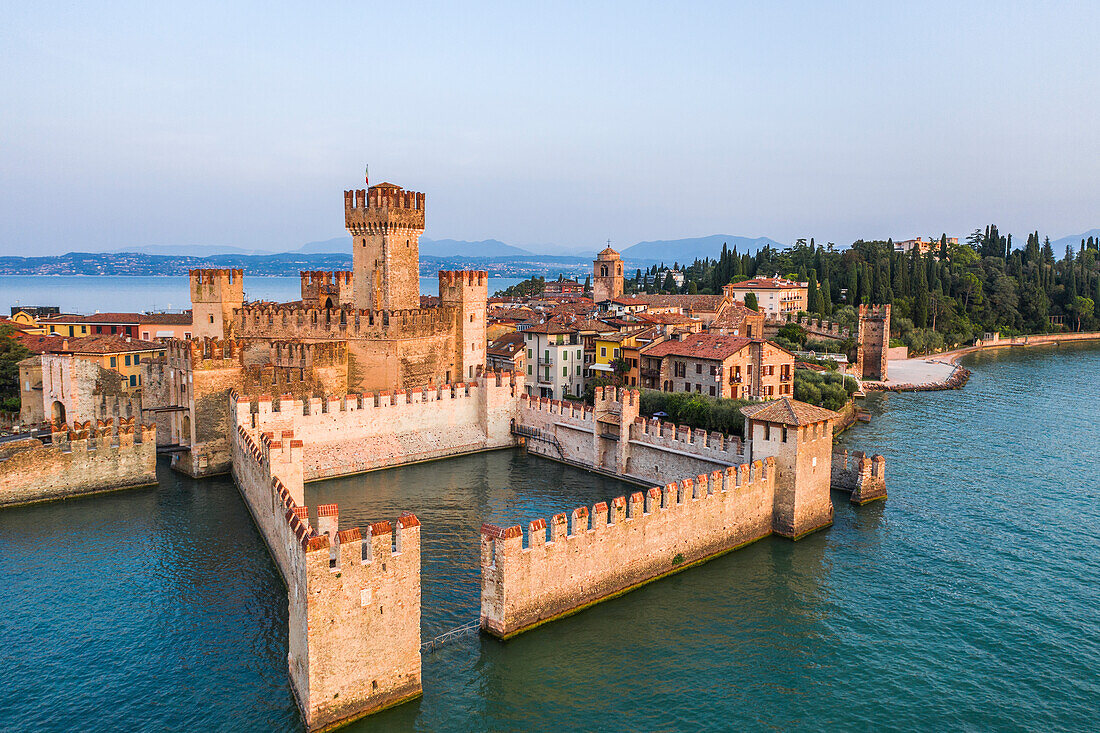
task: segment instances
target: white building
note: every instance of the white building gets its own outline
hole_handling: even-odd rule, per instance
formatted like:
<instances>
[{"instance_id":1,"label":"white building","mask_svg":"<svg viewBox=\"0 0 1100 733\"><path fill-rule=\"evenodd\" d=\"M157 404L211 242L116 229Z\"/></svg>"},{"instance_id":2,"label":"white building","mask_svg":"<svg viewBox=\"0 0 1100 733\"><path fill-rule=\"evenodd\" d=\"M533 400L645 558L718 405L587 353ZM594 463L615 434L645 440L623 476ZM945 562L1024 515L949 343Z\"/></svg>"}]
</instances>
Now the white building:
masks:
<instances>
[{"instance_id":1,"label":"white building","mask_svg":"<svg viewBox=\"0 0 1100 733\"><path fill-rule=\"evenodd\" d=\"M574 327L549 322L532 326L523 331L526 350L526 364L525 390L529 395L562 400L565 396L582 396L584 386L584 366L583 343Z\"/></svg>"}]
</instances>

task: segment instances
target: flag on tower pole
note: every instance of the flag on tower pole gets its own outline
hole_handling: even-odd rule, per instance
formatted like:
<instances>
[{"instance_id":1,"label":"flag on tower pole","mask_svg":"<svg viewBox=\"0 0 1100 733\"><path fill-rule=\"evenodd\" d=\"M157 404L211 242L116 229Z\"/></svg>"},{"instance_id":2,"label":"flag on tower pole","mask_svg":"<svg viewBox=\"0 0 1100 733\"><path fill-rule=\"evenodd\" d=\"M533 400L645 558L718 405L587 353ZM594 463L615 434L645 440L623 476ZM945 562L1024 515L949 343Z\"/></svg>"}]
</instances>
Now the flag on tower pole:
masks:
<instances>
[{"instance_id":1,"label":"flag on tower pole","mask_svg":"<svg viewBox=\"0 0 1100 733\"><path fill-rule=\"evenodd\" d=\"M365 170L365 183L368 187L369 185L369 164L367 164Z\"/></svg>"}]
</instances>

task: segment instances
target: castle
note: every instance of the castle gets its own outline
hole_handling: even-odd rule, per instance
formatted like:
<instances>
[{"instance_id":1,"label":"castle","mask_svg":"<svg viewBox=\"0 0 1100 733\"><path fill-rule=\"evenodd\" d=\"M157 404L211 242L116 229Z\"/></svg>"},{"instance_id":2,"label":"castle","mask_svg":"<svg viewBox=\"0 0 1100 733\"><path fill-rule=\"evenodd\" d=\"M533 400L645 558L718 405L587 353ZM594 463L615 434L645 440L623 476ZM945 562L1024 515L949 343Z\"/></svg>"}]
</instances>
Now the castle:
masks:
<instances>
[{"instance_id":1,"label":"castle","mask_svg":"<svg viewBox=\"0 0 1100 733\"><path fill-rule=\"evenodd\" d=\"M328 392L342 394L444 384L473 379L486 363L487 272L439 272L439 306L422 308L419 283L419 237L425 227L425 195L386 182L366 189L344 192L344 222L353 242L352 272L301 272L301 301L290 303L246 302L242 269L191 270L190 277L194 338L187 342L173 342L164 356L147 367L146 403L160 406L161 435L180 449L173 457L173 466L195 477L226 472L230 466L227 395L233 388L243 393L290 392L302 397Z\"/></svg>"},{"instance_id":2,"label":"castle","mask_svg":"<svg viewBox=\"0 0 1100 733\"><path fill-rule=\"evenodd\" d=\"M420 521L411 512L356 528L340 528L338 505L305 506L305 482L485 450L523 446L530 452L637 484L646 490L530 523L525 547L522 527L481 526L481 629L504 639L773 534L796 539L833 523L832 486L846 489L856 503L885 498L884 461L863 456L832 466L832 426L837 414L786 398L745 407L745 439L644 419L637 390L598 387L593 406L528 396L520 374L485 370L486 272L439 272L439 306L420 307L418 239L424 227L425 195L384 184L345 194L345 221L355 249L352 272L302 272L300 303L247 303L241 270L194 270L190 275L195 338L168 341L163 356L142 365L146 404L156 418L155 440L177 470L196 476L230 472L284 580L288 599L288 677L308 730L327 730L422 694ZM131 418L116 439L81 431L60 433L52 446L0 459L0 487L26 484L38 461L94 469L90 490L110 479L152 479L154 429L147 425L136 442ZM621 292L621 265L612 252L596 280L608 293ZM108 474L113 464L127 476Z\"/></svg>"}]
</instances>

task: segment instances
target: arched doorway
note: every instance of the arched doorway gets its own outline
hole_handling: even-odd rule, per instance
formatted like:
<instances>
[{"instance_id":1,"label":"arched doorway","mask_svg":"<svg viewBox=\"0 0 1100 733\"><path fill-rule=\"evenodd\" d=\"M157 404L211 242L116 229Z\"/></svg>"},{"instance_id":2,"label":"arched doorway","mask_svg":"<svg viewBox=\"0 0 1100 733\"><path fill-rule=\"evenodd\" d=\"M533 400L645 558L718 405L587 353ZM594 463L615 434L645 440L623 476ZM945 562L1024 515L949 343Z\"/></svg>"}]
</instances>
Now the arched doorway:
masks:
<instances>
[{"instance_id":1,"label":"arched doorway","mask_svg":"<svg viewBox=\"0 0 1100 733\"><path fill-rule=\"evenodd\" d=\"M324 308L326 309L330 309L334 308L334 305L331 297L328 297L325 302Z\"/></svg>"},{"instance_id":2,"label":"arched doorway","mask_svg":"<svg viewBox=\"0 0 1100 733\"><path fill-rule=\"evenodd\" d=\"M182 421L181 435L179 441L180 445L190 445L191 433L191 420L189 415L184 415Z\"/></svg>"},{"instance_id":3,"label":"arched doorway","mask_svg":"<svg viewBox=\"0 0 1100 733\"><path fill-rule=\"evenodd\" d=\"M66 423L66 415L65 406L59 401L54 401L52 408L52 420L55 425L60 426Z\"/></svg>"}]
</instances>

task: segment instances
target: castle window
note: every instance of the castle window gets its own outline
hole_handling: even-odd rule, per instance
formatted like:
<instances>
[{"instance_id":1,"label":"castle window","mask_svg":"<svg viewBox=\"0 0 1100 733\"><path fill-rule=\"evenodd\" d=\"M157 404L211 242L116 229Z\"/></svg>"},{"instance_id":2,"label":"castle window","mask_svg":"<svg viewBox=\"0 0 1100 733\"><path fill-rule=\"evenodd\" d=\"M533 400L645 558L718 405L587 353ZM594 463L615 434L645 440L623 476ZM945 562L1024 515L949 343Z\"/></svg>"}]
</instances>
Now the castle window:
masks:
<instances>
[{"instance_id":1,"label":"castle window","mask_svg":"<svg viewBox=\"0 0 1100 733\"><path fill-rule=\"evenodd\" d=\"M211 314L209 317L209 323L213 324L214 322L214 316Z\"/></svg>"}]
</instances>

